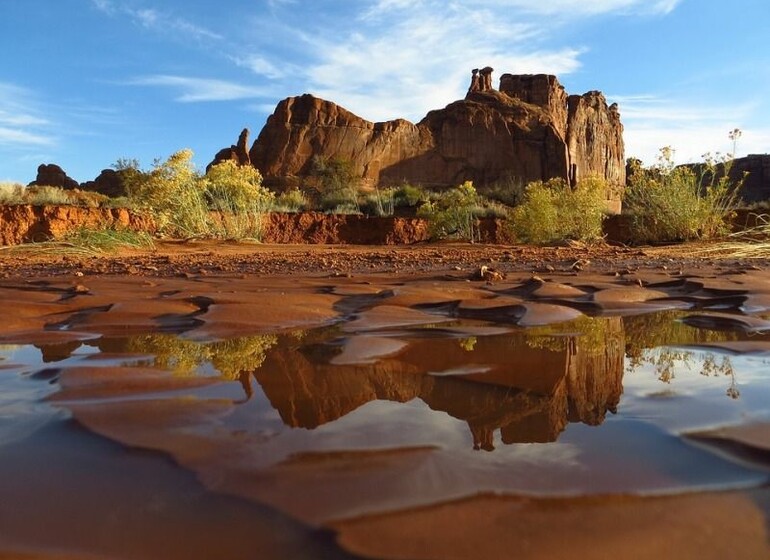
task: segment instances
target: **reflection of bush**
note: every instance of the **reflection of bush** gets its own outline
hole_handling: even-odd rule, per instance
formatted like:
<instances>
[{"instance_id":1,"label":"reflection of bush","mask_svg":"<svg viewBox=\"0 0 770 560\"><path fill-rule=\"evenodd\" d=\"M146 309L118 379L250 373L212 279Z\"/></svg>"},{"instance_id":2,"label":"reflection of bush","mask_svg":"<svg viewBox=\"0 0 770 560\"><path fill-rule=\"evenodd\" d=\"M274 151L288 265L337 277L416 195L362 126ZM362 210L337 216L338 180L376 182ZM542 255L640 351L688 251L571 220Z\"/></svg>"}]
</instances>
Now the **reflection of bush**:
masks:
<instances>
[{"instance_id":1,"label":"reflection of bush","mask_svg":"<svg viewBox=\"0 0 770 560\"><path fill-rule=\"evenodd\" d=\"M631 372L645 365L650 365L661 382L669 383L675 378L676 370L682 367L692 369L696 361L696 352L674 348L678 346L739 340L738 333L726 331L716 331L692 327L678 320L682 313L674 311L669 311L625 318L627 369ZM700 374L706 376L717 376L722 375L731 377L734 386L735 374L729 357L724 357L718 364L713 353L707 353L703 359ZM731 398L737 398L738 390L734 389L735 397L728 391Z\"/></svg>"},{"instance_id":2,"label":"reflection of bush","mask_svg":"<svg viewBox=\"0 0 770 560\"><path fill-rule=\"evenodd\" d=\"M172 370L178 375L192 375L202 364L211 363L226 379L238 379L240 372L250 372L259 368L264 361L266 352L277 343L277 337L273 335L262 335L205 343L186 340L174 335L164 334L148 334L129 339L126 351L153 355L152 366Z\"/></svg>"},{"instance_id":3,"label":"reflection of bush","mask_svg":"<svg viewBox=\"0 0 770 560\"><path fill-rule=\"evenodd\" d=\"M667 346L677 346L738 340L738 333L726 331L716 331L696 328L685 324L678 320L681 316L681 312L673 311L660 312L624 318L624 327L626 338L626 353L632 368L638 366L637 362L644 359L647 350L658 347Z\"/></svg>"},{"instance_id":4,"label":"reflection of bush","mask_svg":"<svg viewBox=\"0 0 770 560\"><path fill-rule=\"evenodd\" d=\"M578 337L581 351L589 355L600 354L608 347L623 343L623 330L618 323L617 318L580 316L576 319L562 323L530 328L526 329L526 344L531 348L562 352L567 349L571 339Z\"/></svg>"},{"instance_id":5,"label":"reflection of bush","mask_svg":"<svg viewBox=\"0 0 770 560\"><path fill-rule=\"evenodd\" d=\"M680 311L665 311L641 315L624 317L621 329L616 318L600 317L580 317L572 321L526 329L526 342L529 347L557 352L565 352L573 340L577 340L582 354L588 356L598 355L617 344L624 344L627 370L631 372L646 365L651 366L661 382L668 383L675 377L676 369L682 367L692 368L697 360L695 352L675 348L679 346L738 340L738 333L700 329L686 325L678 320L681 316ZM728 356L718 362L712 353L704 355L699 374L706 376L727 376L734 380L735 376L732 364ZM732 387L727 394L737 399L737 388Z\"/></svg>"}]
</instances>

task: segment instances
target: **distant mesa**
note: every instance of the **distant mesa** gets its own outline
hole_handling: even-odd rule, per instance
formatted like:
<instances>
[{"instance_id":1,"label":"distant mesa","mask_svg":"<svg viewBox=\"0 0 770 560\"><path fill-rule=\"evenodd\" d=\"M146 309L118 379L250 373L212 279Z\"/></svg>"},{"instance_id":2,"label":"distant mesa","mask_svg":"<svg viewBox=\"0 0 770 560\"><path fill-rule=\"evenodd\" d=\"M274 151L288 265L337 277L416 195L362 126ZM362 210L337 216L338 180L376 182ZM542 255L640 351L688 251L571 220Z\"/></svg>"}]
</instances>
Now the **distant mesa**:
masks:
<instances>
[{"instance_id":1,"label":"distant mesa","mask_svg":"<svg viewBox=\"0 0 770 560\"><path fill-rule=\"evenodd\" d=\"M244 149L248 131L244 129L237 144L220 151L212 163L228 159L255 166L263 175L267 186L278 189L301 184L310 174L314 157L344 159L351 163L356 174L368 185L391 185L406 182L439 188L451 187L468 180L481 187L501 181L527 182L561 177L574 185L581 177L600 176L617 188L625 184L625 159L620 116L616 103L609 107L601 92L592 91L582 95L568 95L555 76L502 74L498 91L492 87L492 67L472 70L470 87L465 98L430 112L417 125L402 119L372 123L333 103L308 94L287 98L279 103L247 154ZM617 212L620 206L620 188L608 191L608 205Z\"/></svg>"},{"instance_id":2,"label":"distant mesa","mask_svg":"<svg viewBox=\"0 0 770 560\"><path fill-rule=\"evenodd\" d=\"M41 164L38 168L36 179L28 184L28 186L49 186L61 188L67 190L79 190L97 192L112 197L126 196L126 191L124 181L119 171L104 168L94 180L81 183L72 178L59 166L55 164Z\"/></svg>"}]
</instances>

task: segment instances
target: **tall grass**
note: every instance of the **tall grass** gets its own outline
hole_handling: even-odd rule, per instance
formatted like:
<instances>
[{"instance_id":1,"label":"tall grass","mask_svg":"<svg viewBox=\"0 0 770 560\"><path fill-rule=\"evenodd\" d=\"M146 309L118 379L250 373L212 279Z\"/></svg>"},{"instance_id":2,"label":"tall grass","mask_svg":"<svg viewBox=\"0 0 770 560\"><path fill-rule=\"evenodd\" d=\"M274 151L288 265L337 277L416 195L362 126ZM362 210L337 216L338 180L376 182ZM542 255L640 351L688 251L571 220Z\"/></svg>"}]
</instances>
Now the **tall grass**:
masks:
<instances>
[{"instance_id":1,"label":"tall grass","mask_svg":"<svg viewBox=\"0 0 770 560\"><path fill-rule=\"evenodd\" d=\"M83 227L72 231L58 240L28 243L14 246L4 247L3 250L10 253L49 255L70 255L89 256L114 252L120 249L151 249L155 247L152 236L145 232L135 231L122 228L97 228Z\"/></svg>"}]
</instances>

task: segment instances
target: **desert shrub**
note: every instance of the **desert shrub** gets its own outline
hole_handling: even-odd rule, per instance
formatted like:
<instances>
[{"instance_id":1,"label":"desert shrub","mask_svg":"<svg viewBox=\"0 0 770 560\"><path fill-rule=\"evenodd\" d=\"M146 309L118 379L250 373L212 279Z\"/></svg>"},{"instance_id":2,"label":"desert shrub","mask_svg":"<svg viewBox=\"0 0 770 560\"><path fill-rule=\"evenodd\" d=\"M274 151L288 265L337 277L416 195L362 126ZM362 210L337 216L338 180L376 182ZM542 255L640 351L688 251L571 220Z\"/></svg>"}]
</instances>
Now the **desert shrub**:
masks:
<instances>
[{"instance_id":1,"label":"desert shrub","mask_svg":"<svg viewBox=\"0 0 770 560\"><path fill-rule=\"evenodd\" d=\"M22 184L13 182L0 182L0 204L5 205L9 205L22 204L24 200L25 187Z\"/></svg>"},{"instance_id":2,"label":"desert shrub","mask_svg":"<svg viewBox=\"0 0 770 560\"><path fill-rule=\"evenodd\" d=\"M389 188L383 189L375 188L374 191L365 194L359 202L359 206L362 213L372 216L392 216L394 212L395 206L394 193L395 189Z\"/></svg>"},{"instance_id":3,"label":"desert shrub","mask_svg":"<svg viewBox=\"0 0 770 560\"><path fill-rule=\"evenodd\" d=\"M240 166L229 160L214 166L202 177L192 165L192 150L186 149L173 154L165 161L156 161L149 173L136 170L130 173L126 186L132 206L153 216L160 233L175 236L198 237L252 238L258 237L262 226L262 216L270 207L274 198L273 193L262 186L262 177L256 169L250 166Z\"/></svg>"},{"instance_id":4,"label":"desert shrub","mask_svg":"<svg viewBox=\"0 0 770 560\"><path fill-rule=\"evenodd\" d=\"M219 219L214 222L212 234L229 238L258 238L261 232L263 214L270 209L274 199L274 194L262 185L262 177L258 170L251 166L241 166L230 159L211 167L200 181L208 208L219 213Z\"/></svg>"},{"instance_id":5,"label":"desert shrub","mask_svg":"<svg viewBox=\"0 0 770 560\"><path fill-rule=\"evenodd\" d=\"M199 177L192 163L192 150L184 149L173 154L165 161L156 161L151 171L140 174L127 185L128 194L137 209L153 216L160 233L176 236L196 236L208 234L210 227L206 196Z\"/></svg>"},{"instance_id":6,"label":"desert shrub","mask_svg":"<svg viewBox=\"0 0 770 560\"><path fill-rule=\"evenodd\" d=\"M311 163L311 171L310 175L314 180L321 195L319 205L321 210L328 211L333 211L338 207L356 206L356 212L360 212L358 197L358 190L361 178L355 174L352 162L343 158L324 158L316 156Z\"/></svg>"},{"instance_id":7,"label":"desert shrub","mask_svg":"<svg viewBox=\"0 0 770 560\"><path fill-rule=\"evenodd\" d=\"M361 213L361 209L358 200L358 193L352 189L331 191L322 194L319 204L319 210L329 213Z\"/></svg>"},{"instance_id":8,"label":"desert shrub","mask_svg":"<svg viewBox=\"0 0 770 560\"><path fill-rule=\"evenodd\" d=\"M634 242L670 242L712 238L729 233L729 222L738 203L738 191L743 181L733 184L729 177L731 158L716 160L707 157L706 162L696 169L688 166L675 166L673 160L673 149L663 148L656 165L649 169L635 170L629 180L624 199L624 212L631 216L631 235ZM723 166L722 172L717 173L717 165Z\"/></svg>"},{"instance_id":9,"label":"desert shrub","mask_svg":"<svg viewBox=\"0 0 770 560\"><path fill-rule=\"evenodd\" d=\"M423 189L409 184L403 184L395 189L393 192L393 202L395 207L415 207L428 200L428 195Z\"/></svg>"},{"instance_id":10,"label":"desert shrub","mask_svg":"<svg viewBox=\"0 0 770 560\"><path fill-rule=\"evenodd\" d=\"M27 187L24 196L24 203L37 206L60 205L72 205L74 202L74 198L71 192L58 187L41 185L43 186L35 186Z\"/></svg>"},{"instance_id":11,"label":"desert shrub","mask_svg":"<svg viewBox=\"0 0 770 560\"><path fill-rule=\"evenodd\" d=\"M277 196L273 202L271 210L279 212L302 212L310 207L310 202L304 193L296 187Z\"/></svg>"},{"instance_id":12,"label":"desert shrub","mask_svg":"<svg viewBox=\"0 0 770 560\"><path fill-rule=\"evenodd\" d=\"M361 211L359 205L348 202L343 202L334 207L328 208L324 211L328 214L337 214L360 215Z\"/></svg>"},{"instance_id":13,"label":"desert shrub","mask_svg":"<svg viewBox=\"0 0 770 560\"><path fill-rule=\"evenodd\" d=\"M472 241L474 237L474 226L476 214L480 207L480 198L471 181L467 181L461 185L437 195L433 196L431 200L419 207L417 215L428 220L431 237L435 239L441 239L451 237Z\"/></svg>"},{"instance_id":14,"label":"desert shrub","mask_svg":"<svg viewBox=\"0 0 770 560\"><path fill-rule=\"evenodd\" d=\"M587 241L598 239L602 236L602 223L605 216L605 204L604 199L606 184L601 178L587 178L573 188L560 179L552 179L547 182L538 181L528 184L525 190L523 203L514 209L512 215L512 227L517 239L523 242L538 244L545 244L568 239Z\"/></svg>"},{"instance_id":15,"label":"desert shrub","mask_svg":"<svg viewBox=\"0 0 770 560\"><path fill-rule=\"evenodd\" d=\"M523 203L525 194L526 185L522 179L510 173L508 173L493 183L480 190L480 193L486 198L492 201L495 201L509 207L514 207Z\"/></svg>"}]
</instances>

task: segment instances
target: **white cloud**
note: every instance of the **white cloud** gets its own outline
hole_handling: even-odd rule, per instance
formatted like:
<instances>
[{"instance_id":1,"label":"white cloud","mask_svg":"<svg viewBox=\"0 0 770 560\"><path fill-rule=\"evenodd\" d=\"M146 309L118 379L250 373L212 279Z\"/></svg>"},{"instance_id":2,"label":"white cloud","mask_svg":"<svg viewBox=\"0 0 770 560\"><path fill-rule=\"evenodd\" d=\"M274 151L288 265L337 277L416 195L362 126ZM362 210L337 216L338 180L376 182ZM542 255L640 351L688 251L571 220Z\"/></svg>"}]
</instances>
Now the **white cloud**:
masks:
<instances>
[{"instance_id":1,"label":"white cloud","mask_svg":"<svg viewBox=\"0 0 770 560\"><path fill-rule=\"evenodd\" d=\"M291 71L296 71L296 67L292 65L283 65L279 66L271 62L266 58L259 54L253 54L240 57L233 57L232 60L239 66L247 68L256 74L271 79L278 79L285 78Z\"/></svg>"},{"instance_id":2,"label":"white cloud","mask_svg":"<svg viewBox=\"0 0 770 560\"><path fill-rule=\"evenodd\" d=\"M674 159L677 163L700 162L705 153L730 154L733 149L732 141L728 137L728 132L737 127L744 131L736 147L736 155L740 156L749 153L765 153L770 142L770 129L744 124L758 121L752 116L755 105L750 103L728 107L696 104L689 100L664 99L650 95L634 96L608 96L609 100L618 102L623 123L626 157L639 157L646 165L654 163L661 147L669 146L675 149Z\"/></svg>"},{"instance_id":3,"label":"white cloud","mask_svg":"<svg viewBox=\"0 0 770 560\"><path fill-rule=\"evenodd\" d=\"M579 68L581 50L576 48L546 48L538 45L545 29L530 18L502 17L489 9L472 7L461 2L442 3L438 10L435 1L381 0L361 12L357 18L360 24L316 35L306 32L303 39L318 61L308 67L304 81L311 92L334 101L365 118L372 120L383 120L401 117L419 121L428 110L437 108L464 96L472 68L489 65L496 69L496 77L505 72L567 74Z\"/></svg>"},{"instance_id":4,"label":"white cloud","mask_svg":"<svg viewBox=\"0 0 770 560\"><path fill-rule=\"evenodd\" d=\"M54 141L48 129L51 124L49 120L41 115L36 105L34 92L14 84L0 83L0 144L7 147L52 145Z\"/></svg>"},{"instance_id":5,"label":"white cloud","mask_svg":"<svg viewBox=\"0 0 770 560\"><path fill-rule=\"evenodd\" d=\"M128 85L168 87L182 91L174 100L181 102L198 102L225 101L257 98L269 95L269 91L264 88L246 86L232 82L222 80L169 75L154 75L137 78L129 81Z\"/></svg>"},{"instance_id":6,"label":"white cloud","mask_svg":"<svg viewBox=\"0 0 770 560\"><path fill-rule=\"evenodd\" d=\"M48 136L27 131L22 129L0 126L0 145L16 145L39 146L47 146L53 144L52 139Z\"/></svg>"}]
</instances>

